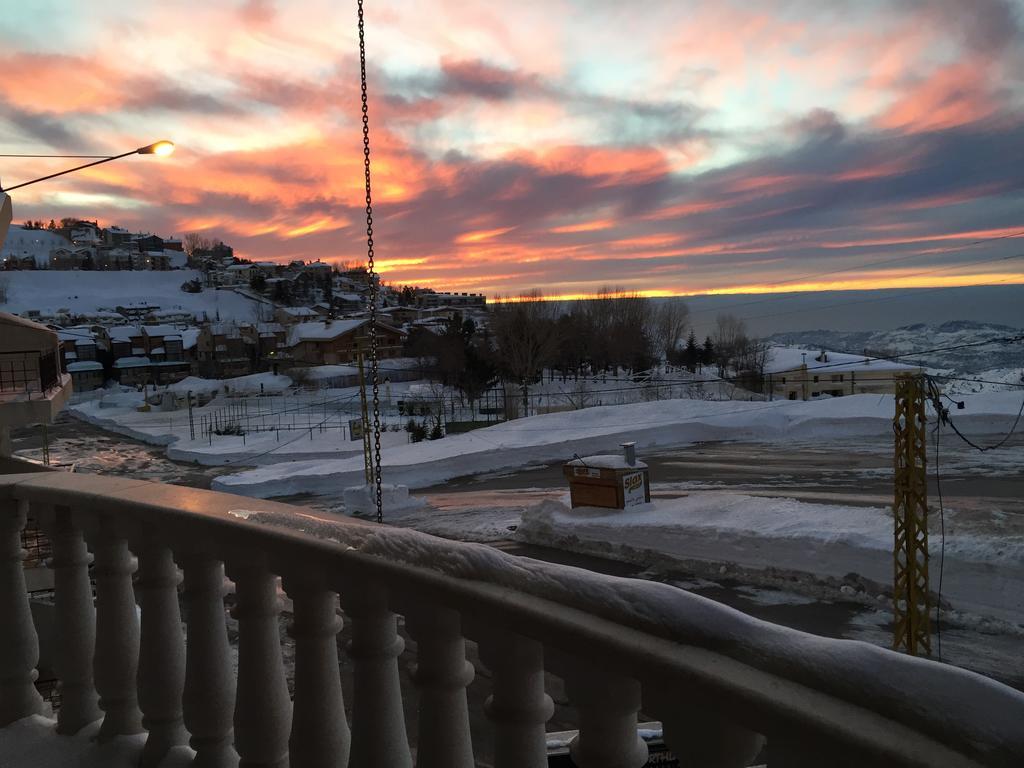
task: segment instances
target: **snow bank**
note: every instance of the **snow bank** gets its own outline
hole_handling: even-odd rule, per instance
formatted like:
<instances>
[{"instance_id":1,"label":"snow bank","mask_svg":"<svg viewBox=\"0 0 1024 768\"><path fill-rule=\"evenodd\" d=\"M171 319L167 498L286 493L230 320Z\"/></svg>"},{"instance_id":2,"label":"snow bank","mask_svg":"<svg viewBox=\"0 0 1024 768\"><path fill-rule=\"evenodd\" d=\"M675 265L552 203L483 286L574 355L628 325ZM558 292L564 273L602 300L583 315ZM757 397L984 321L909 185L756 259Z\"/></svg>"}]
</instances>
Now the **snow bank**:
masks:
<instances>
[{"instance_id":1,"label":"snow bank","mask_svg":"<svg viewBox=\"0 0 1024 768\"><path fill-rule=\"evenodd\" d=\"M514 468L530 463L552 463L595 452L619 453L619 443L635 439L639 454L646 450L675 447L703 441L776 441L782 438L836 440L860 437L890 437L894 407L892 395L858 395L817 401L715 402L700 400L670 400L591 408L521 419L443 439L389 448L382 456L385 478L415 488L427 487L455 477ZM215 478L213 488L263 498L296 493L324 493L359 482L364 469L361 459L299 462ZM953 412L958 425L969 434L997 433L1008 429L1020 405L1019 393L987 393L966 397L967 409Z\"/></svg>"},{"instance_id":2,"label":"snow bank","mask_svg":"<svg viewBox=\"0 0 1024 768\"><path fill-rule=\"evenodd\" d=\"M190 391L195 394L202 393L210 394L227 391L236 394L281 393L293 385L292 379L287 376L266 372L225 379L207 379L199 377L190 376L180 381L166 386L170 391L183 395Z\"/></svg>"},{"instance_id":3,"label":"snow bank","mask_svg":"<svg viewBox=\"0 0 1024 768\"><path fill-rule=\"evenodd\" d=\"M643 563L701 561L733 563L747 569L784 569L840 579L853 572L876 583L889 584L892 578L893 519L889 509L804 503L793 499L753 497L735 493L703 492L682 498L651 503L624 512L584 507L573 509L558 501L546 500L526 510L516 535L531 543L593 553ZM1024 533L974 534L950 523L946 536L943 598L962 609L1024 625Z\"/></svg>"},{"instance_id":4,"label":"snow bank","mask_svg":"<svg viewBox=\"0 0 1024 768\"><path fill-rule=\"evenodd\" d=\"M354 515L376 514L376 499L375 486L359 485L345 488L343 492L343 500L347 514ZM382 507L390 512L422 508L427 505L424 501L409 496L408 486L386 483L381 484Z\"/></svg>"},{"instance_id":5,"label":"snow bank","mask_svg":"<svg viewBox=\"0 0 1024 768\"><path fill-rule=\"evenodd\" d=\"M0 729L0 736L5 768L65 768L70 765L79 768L137 768L146 739L146 734L116 737L100 745L94 740L101 721L94 722L73 735L56 735L56 720L38 716L30 716ZM196 752L187 747L177 746L159 764L159 768L185 768L191 765Z\"/></svg>"}]
</instances>

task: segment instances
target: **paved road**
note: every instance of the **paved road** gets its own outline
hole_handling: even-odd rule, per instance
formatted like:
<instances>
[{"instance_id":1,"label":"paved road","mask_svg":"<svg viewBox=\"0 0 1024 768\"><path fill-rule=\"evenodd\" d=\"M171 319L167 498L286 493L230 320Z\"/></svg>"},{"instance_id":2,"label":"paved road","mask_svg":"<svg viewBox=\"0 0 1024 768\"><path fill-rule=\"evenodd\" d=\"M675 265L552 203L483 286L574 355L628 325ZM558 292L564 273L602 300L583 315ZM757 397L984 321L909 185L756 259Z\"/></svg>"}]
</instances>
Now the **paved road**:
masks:
<instances>
[{"instance_id":1,"label":"paved road","mask_svg":"<svg viewBox=\"0 0 1024 768\"><path fill-rule=\"evenodd\" d=\"M892 504L893 445L882 441L847 445L841 444L819 445L798 444L782 449L776 444L740 443L706 443L649 454L641 458L649 466L653 495L669 497L695 489L730 489L754 495L783 496L816 502L874 506ZM997 504L1004 512L1024 514L1024 434L1015 437L998 453L981 454L947 435L940 447L940 475L944 499L954 499L958 506L989 508ZM435 498L450 493L476 493L522 489L566 489L560 464L505 474L460 478L422 492ZM929 495L937 496L933 461L928 469Z\"/></svg>"}]
</instances>

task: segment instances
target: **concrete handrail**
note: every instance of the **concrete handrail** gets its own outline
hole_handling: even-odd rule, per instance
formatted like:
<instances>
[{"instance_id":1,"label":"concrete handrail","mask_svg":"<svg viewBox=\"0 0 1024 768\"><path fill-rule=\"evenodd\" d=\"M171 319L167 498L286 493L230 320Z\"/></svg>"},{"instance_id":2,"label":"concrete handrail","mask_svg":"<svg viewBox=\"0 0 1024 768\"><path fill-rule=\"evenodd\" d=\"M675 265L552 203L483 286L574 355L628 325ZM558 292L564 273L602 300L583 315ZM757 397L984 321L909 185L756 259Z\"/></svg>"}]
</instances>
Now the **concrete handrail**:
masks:
<instances>
[{"instance_id":1,"label":"concrete handrail","mask_svg":"<svg viewBox=\"0 0 1024 768\"><path fill-rule=\"evenodd\" d=\"M745 765L767 739L770 766L808 759L829 765L1018 766L1024 753L1024 694L973 673L852 641L825 639L757 620L722 605L667 585L608 576L512 556L490 548L352 520L325 521L300 507L148 482L60 473L0 477L0 509L14 505L23 511L69 509L74 525L85 529L104 571L130 580L123 552L104 552L104 542L125 541L137 552L156 538L167 553L162 572L154 556L140 555L140 582L167 587L171 553L184 566L188 599L191 562L225 561L239 586L240 641L259 648L239 660L235 745L240 754L264 754L270 748L239 724L283 717L288 696L275 672L276 627L260 621L274 615L266 585L278 574L296 605L296 628L309 627L309 638L328 635L329 615L299 605L308 596L336 590L354 626L353 658L391 661L374 666L376 696L361 704L358 679L352 733L352 766L383 758L368 743L405 738L397 682L388 670L398 655L391 612L403 613L420 644L423 696L434 695L434 730L456 735L437 744L419 745L447 765L473 765L464 719L466 674L461 637L478 640L486 663L495 668L495 696L489 711L509 755L496 765L539 765L544 723L551 711L543 690L519 685L543 667L564 678L583 725L573 757L580 766L643 765L634 730L639 707L665 722L665 736L675 751L715 765ZM294 743L319 743L310 735L297 740L299 702L300 659L315 656L321 670L330 668L330 657L297 643ZM143 689L143 670L157 658L147 644L145 598L138 693L153 741ZM98 607L101 591L98 583L96 658L117 622ZM262 710L242 696L243 680L247 691L272 689ZM402 749L381 764L406 764ZM282 724L272 752L289 734Z\"/></svg>"}]
</instances>

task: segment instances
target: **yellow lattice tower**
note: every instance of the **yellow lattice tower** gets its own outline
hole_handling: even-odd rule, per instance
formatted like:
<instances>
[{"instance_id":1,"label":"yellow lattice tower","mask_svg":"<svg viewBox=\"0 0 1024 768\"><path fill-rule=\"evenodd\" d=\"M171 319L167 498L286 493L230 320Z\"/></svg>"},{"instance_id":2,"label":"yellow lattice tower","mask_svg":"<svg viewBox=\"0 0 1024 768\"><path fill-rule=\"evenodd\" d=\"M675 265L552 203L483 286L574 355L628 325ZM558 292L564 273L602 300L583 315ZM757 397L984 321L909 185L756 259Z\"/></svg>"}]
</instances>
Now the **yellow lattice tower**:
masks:
<instances>
[{"instance_id":1,"label":"yellow lattice tower","mask_svg":"<svg viewBox=\"0 0 1024 768\"><path fill-rule=\"evenodd\" d=\"M928 562L928 521L926 475L926 421L923 382L921 376L903 376L896 379L894 429L895 436L894 561L894 649L903 650L912 655L930 655L930 616Z\"/></svg>"}]
</instances>

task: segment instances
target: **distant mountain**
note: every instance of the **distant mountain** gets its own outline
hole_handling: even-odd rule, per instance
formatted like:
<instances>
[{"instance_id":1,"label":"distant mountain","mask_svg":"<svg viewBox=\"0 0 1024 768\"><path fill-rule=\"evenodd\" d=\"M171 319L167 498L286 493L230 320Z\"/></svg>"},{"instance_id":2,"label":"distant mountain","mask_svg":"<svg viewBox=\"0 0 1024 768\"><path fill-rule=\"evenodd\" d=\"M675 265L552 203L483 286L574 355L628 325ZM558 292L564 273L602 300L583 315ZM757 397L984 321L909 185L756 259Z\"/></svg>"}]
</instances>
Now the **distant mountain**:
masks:
<instances>
[{"instance_id":1,"label":"distant mountain","mask_svg":"<svg viewBox=\"0 0 1024 768\"><path fill-rule=\"evenodd\" d=\"M843 331L821 330L778 333L768 337L769 341L776 344L886 357L897 356L901 362L916 363L937 374L947 374L1010 383L1021 383L1020 373L1024 368L1024 342L1002 343L978 343L990 340L1024 335L1024 329L1000 324L955 320L936 325L919 323L884 331ZM973 388L960 385L952 389L968 392Z\"/></svg>"}]
</instances>

